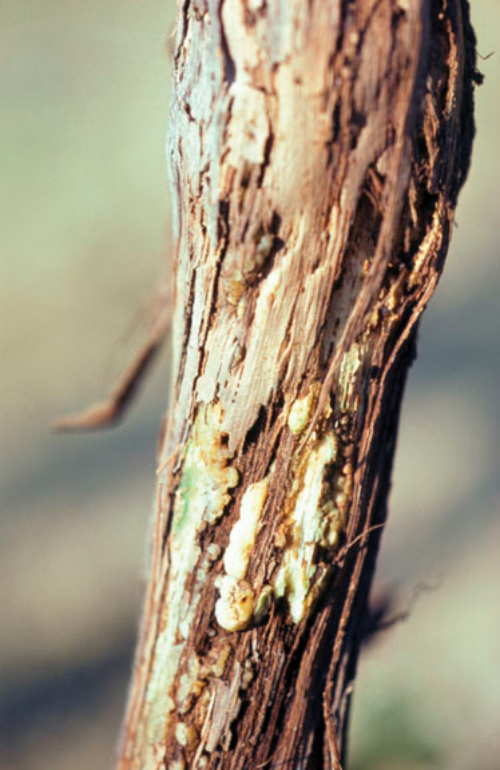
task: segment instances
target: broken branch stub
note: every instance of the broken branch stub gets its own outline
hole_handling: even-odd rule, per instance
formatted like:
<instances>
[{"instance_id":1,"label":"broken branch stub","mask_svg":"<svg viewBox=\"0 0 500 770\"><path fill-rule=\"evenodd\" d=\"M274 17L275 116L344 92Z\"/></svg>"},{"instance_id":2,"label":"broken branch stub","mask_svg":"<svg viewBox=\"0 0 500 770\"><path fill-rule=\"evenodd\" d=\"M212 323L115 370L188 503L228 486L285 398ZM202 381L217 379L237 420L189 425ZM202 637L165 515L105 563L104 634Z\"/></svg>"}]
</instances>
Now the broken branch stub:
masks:
<instances>
[{"instance_id":1,"label":"broken branch stub","mask_svg":"<svg viewBox=\"0 0 500 770\"><path fill-rule=\"evenodd\" d=\"M364 609L383 523L401 398L419 317L435 288L447 248L459 189L467 173L473 133L474 42L466 2L392 1L215 0L179 4L169 145L176 235L173 406L161 452L151 573L122 742L120 768L334 768L340 766Z\"/></svg>"}]
</instances>

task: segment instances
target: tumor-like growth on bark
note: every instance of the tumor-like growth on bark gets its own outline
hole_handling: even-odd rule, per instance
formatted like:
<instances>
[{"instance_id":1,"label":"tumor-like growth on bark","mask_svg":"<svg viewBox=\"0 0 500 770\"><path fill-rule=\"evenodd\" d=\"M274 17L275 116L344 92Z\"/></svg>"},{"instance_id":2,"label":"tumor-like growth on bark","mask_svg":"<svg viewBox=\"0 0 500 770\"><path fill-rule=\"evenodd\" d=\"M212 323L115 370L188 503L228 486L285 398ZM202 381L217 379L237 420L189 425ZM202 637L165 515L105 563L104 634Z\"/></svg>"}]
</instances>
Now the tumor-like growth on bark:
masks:
<instances>
[{"instance_id":1,"label":"tumor-like growth on bark","mask_svg":"<svg viewBox=\"0 0 500 770\"><path fill-rule=\"evenodd\" d=\"M472 137L474 41L464 0L357 1L201 0L179 4L169 148L173 185L176 238L173 402L169 426L162 444L152 572L127 715L120 768L136 768L338 768L344 748L349 700L358 652L360 628L386 508L398 413L418 320L438 281L448 244L458 191L467 173Z\"/></svg>"}]
</instances>

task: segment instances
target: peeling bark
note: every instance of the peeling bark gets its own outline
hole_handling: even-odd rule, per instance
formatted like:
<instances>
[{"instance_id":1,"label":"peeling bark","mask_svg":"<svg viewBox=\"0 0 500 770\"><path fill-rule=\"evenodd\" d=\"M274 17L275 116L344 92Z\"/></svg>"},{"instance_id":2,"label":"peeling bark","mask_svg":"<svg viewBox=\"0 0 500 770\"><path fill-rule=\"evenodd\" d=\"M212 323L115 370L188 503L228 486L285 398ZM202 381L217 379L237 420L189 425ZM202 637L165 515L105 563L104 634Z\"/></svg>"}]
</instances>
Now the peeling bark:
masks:
<instances>
[{"instance_id":1,"label":"peeling bark","mask_svg":"<svg viewBox=\"0 0 500 770\"><path fill-rule=\"evenodd\" d=\"M473 133L474 40L465 0L310 0L184 0L179 6L169 145L177 254L175 264L174 365L170 422L161 446L152 566L119 760L121 770L173 768L339 768L345 752L346 727L364 612L385 515L399 410L407 371L413 357L418 320L435 288L447 250L459 190L468 170Z\"/></svg>"}]
</instances>

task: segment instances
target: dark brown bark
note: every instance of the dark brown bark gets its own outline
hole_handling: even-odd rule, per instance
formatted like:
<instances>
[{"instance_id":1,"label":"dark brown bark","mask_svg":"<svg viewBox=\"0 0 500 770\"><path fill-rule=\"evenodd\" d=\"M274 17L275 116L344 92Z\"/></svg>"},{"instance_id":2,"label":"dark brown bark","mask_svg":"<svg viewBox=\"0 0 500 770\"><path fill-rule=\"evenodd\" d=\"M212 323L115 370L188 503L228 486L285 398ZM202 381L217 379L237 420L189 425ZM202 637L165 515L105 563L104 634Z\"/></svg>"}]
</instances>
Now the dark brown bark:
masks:
<instances>
[{"instance_id":1,"label":"dark brown bark","mask_svg":"<svg viewBox=\"0 0 500 770\"><path fill-rule=\"evenodd\" d=\"M339 768L344 753L347 721L364 613L386 509L399 412L406 374L413 356L418 319L433 292L443 266L459 190L468 169L473 132L474 41L464 0L356 0L287 0L187 0L179 5L170 141L177 247L175 270L174 371L171 417L161 449L151 575L121 749L120 768Z\"/></svg>"}]
</instances>

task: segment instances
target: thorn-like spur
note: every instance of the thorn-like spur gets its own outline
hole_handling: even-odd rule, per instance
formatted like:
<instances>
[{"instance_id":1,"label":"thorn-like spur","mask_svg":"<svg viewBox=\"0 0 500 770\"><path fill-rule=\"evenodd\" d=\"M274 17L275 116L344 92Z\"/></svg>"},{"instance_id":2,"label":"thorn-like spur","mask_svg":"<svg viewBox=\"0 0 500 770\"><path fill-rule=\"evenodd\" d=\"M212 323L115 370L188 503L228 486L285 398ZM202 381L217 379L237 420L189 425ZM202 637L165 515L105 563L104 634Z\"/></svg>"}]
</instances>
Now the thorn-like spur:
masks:
<instances>
[{"instance_id":1,"label":"thorn-like spur","mask_svg":"<svg viewBox=\"0 0 500 770\"><path fill-rule=\"evenodd\" d=\"M172 316L172 303L165 304L159 313L146 341L108 396L106 400L97 403L77 414L62 418L54 423L54 428L58 431L80 431L100 429L116 425L124 416L136 396L139 386L147 373L163 342L170 327Z\"/></svg>"}]
</instances>

